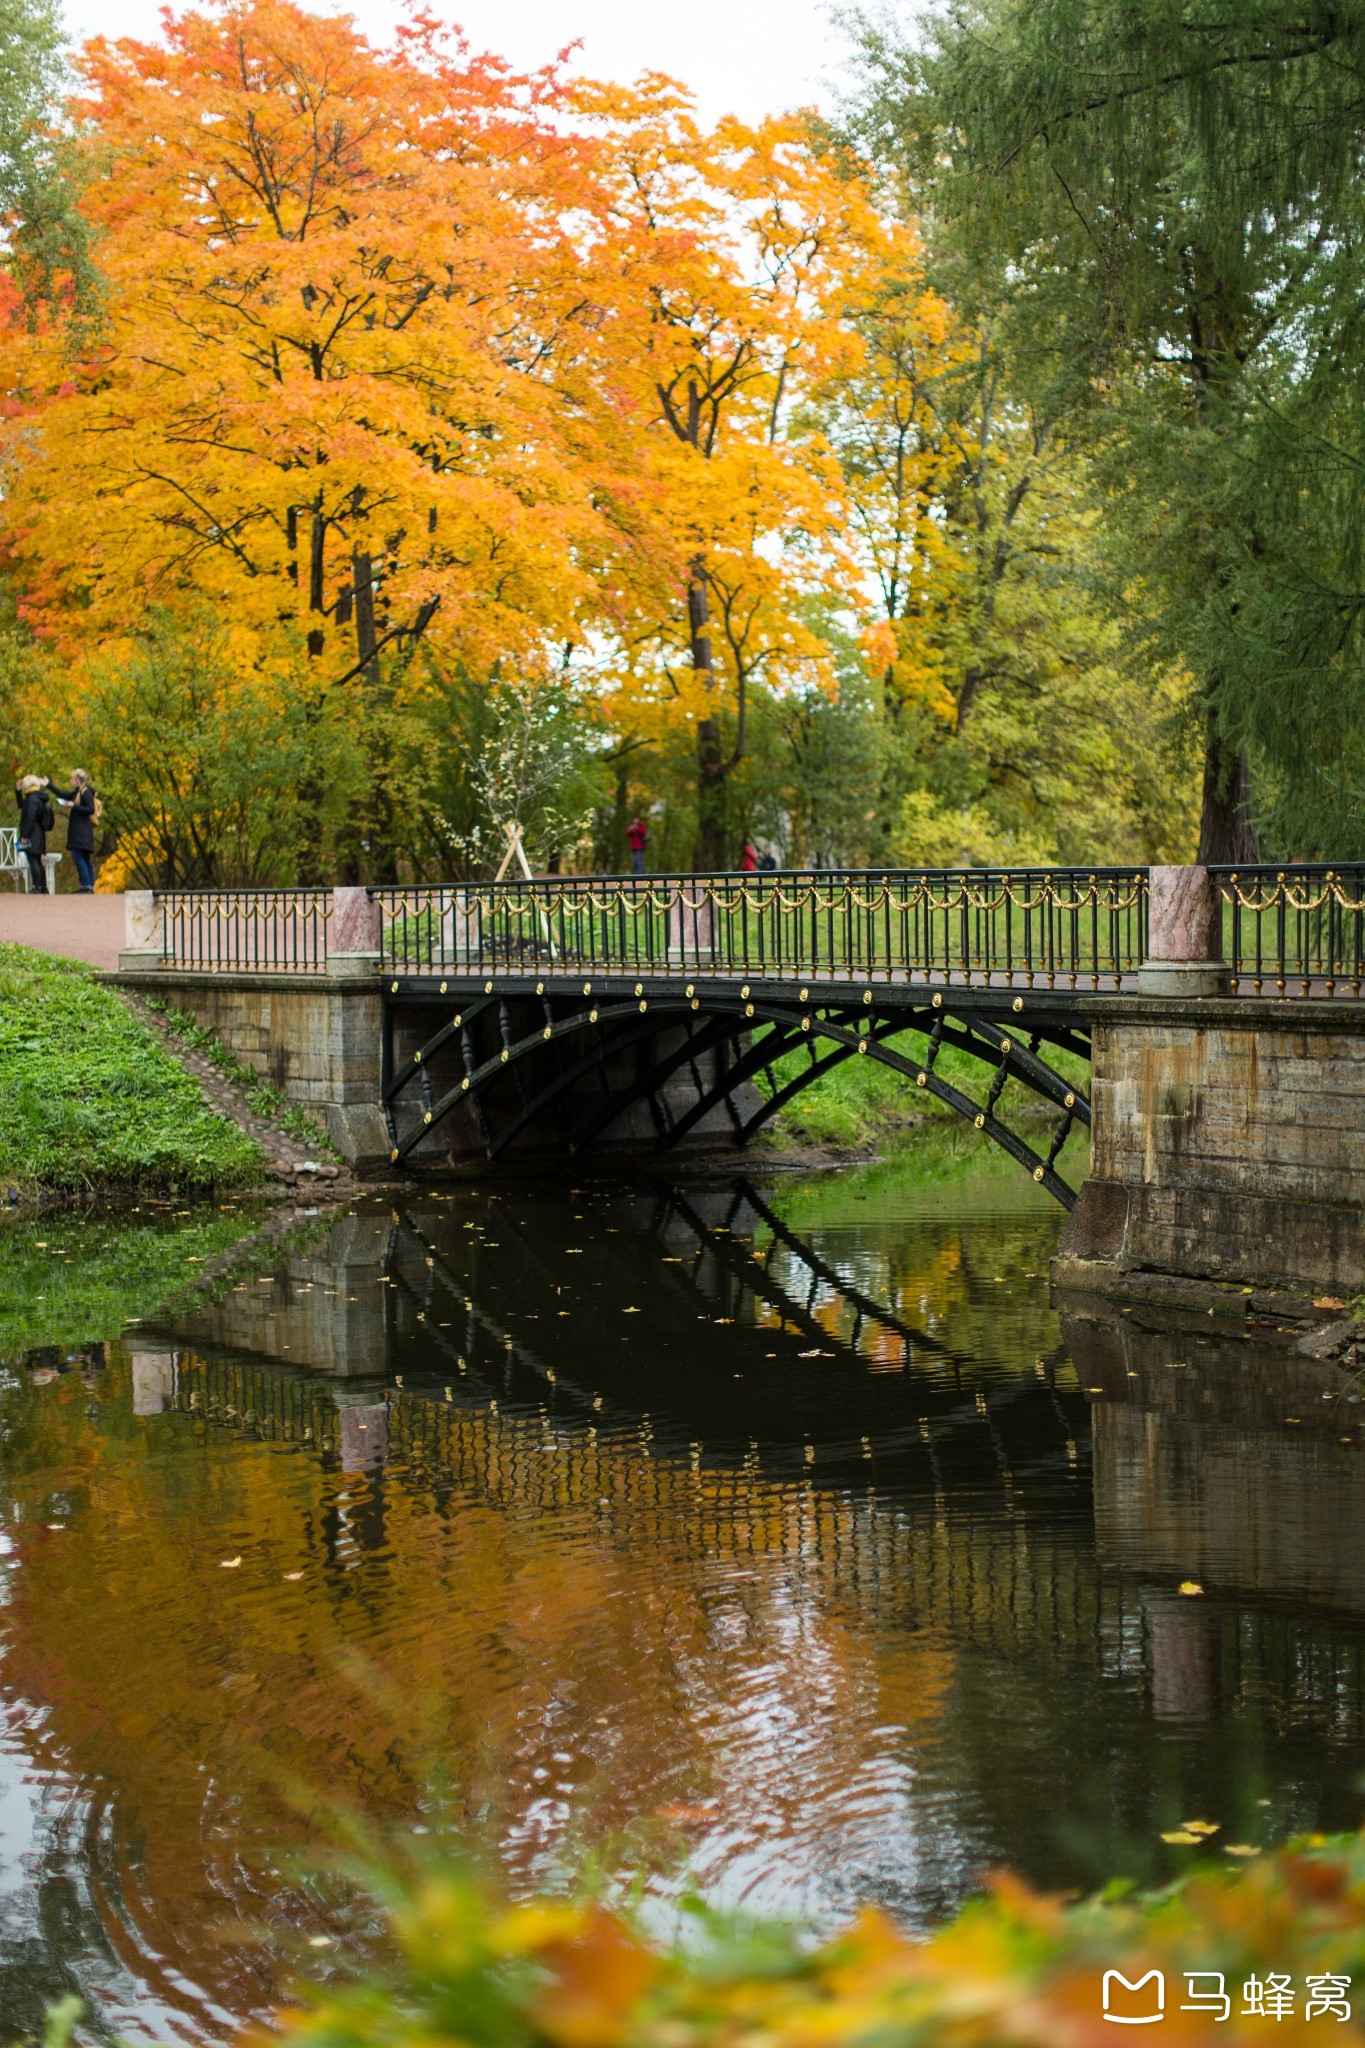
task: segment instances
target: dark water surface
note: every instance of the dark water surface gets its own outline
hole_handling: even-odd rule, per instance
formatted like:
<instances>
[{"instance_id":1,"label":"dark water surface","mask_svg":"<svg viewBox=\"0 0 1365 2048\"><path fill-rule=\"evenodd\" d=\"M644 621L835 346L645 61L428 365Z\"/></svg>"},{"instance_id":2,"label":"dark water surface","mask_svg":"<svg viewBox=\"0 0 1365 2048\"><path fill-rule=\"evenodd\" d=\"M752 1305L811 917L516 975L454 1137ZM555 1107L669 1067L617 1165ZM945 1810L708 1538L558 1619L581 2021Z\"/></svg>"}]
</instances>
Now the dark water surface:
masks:
<instances>
[{"instance_id":1,"label":"dark water surface","mask_svg":"<svg viewBox=\"0 0 1365 2048\"><path fill-rule=\"evenodd\" d=\"M1194 1816L1221 1823L1207 1853L1359 1820L1365 1749L1365 1492L1356 1385L1257 1334L1051 1310L1045 1274L1061 1217L1023 1181L880 1168L811 1181L431 1195L314 1220L197 1285L244 1219L134 1218L21 1226L0 1249L33 1296L0 1336L0 2033L32 2028L45 2000L74 1985L106 2025L136 2039L201 2038L266 2005L301 1953L319 1969L350 1939L336 1910L285 1853L318 1841L328 1799L405 1826L431 1826L435 1768L463 1825L493 1849L517 1885L557 1881L587 1846L690 1872L712 1898L820 1918L873 1898L914 1924L944 1912L999 1861L1051 1886L1163 1875L1190 1854L1159 1839ZM143 1276L137 1324L82 1354L124 1292L78 1278L120 1258Z\"/></svg>"}]
</instances>

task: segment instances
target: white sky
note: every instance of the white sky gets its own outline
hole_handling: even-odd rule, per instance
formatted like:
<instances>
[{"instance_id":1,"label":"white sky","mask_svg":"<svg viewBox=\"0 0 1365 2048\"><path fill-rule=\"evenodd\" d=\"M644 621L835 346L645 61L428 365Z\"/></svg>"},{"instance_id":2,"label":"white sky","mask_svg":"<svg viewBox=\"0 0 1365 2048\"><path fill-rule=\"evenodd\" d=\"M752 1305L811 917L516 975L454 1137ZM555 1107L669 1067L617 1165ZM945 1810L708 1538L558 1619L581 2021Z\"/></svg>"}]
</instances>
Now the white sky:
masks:
<instances>
[{"instance_id":1,"label":"white sky","mask_svg":"<svg viewBox=\"0 0 1365 2048\"><path fill-rule=\"evenodd\" d=\"M626 81L646 68L669 72L693 89L705 120L730 111L749 119L804 103L829 105L839 84L845 39L831 21L829 0L684 0L665 6L658 0L493 0L430 0L432 11L463 27L474 46L492 50L522 67L547 60L568 41L582 41L581 67L595 75ZM75 42L95 33L153 39L158 28L159 0L64 0L68 29ZM368 35L382 40L399 12L394 0L355 0L350 10Z\"/></svg>"}]
</instances>

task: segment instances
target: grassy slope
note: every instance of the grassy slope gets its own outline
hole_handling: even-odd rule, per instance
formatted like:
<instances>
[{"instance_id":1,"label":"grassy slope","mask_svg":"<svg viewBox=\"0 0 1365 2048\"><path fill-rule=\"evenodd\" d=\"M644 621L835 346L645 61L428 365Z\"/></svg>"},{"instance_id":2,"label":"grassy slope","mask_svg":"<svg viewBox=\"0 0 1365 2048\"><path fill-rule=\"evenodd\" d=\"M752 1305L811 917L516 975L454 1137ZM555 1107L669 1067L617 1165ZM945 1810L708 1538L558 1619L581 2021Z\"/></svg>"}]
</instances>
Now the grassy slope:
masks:
<instances>
[{"instance_id":1,"label":"grassy slope","mask_svg":"<svg viewBox=\"0 0 1365 2048\"><path fill-rule=\"evenodd\" d=\"M796 1138L810 1144L848 1149L879 1147L900 1134L909 1134L945 1119L956 1121L954 1113L900 1074L876 1060L854 1056L809 1086L779 1113L771 1127L778 1140ZM991 1068L969 1056L944 1047L935 1064L935 1073L975 1101L983 1102L991 1081ZM1016 1082L1010 1082L1001 1099L1001 1112L1008 1122L1036 1114L1054 1122L1056 1113ZM1088 1088L1089 1072L1086 1062L1043 1048L1043 1056L1072 1082ZM888 1041L888 1047L919 1063L926 1042L921 1034L906 1032ZM774 1071L780 1084L802 1072L808 1062L804 1052L795 1052L774 1063Z\"/></svg>"},{"instance_id":2,"label":"grassy slope","mask_svg":"<svg viewBox=\"0 0 1365 2048\"><path fill-rule=\"evenodd\" d=\"M0 945L0 1198L11 1188L75 1189L117 1185L242 1186L260 1180L265 1162L258 1144L208 1107L195 1084L91 967L12 945Z\"/></svg>"}]
</instances>

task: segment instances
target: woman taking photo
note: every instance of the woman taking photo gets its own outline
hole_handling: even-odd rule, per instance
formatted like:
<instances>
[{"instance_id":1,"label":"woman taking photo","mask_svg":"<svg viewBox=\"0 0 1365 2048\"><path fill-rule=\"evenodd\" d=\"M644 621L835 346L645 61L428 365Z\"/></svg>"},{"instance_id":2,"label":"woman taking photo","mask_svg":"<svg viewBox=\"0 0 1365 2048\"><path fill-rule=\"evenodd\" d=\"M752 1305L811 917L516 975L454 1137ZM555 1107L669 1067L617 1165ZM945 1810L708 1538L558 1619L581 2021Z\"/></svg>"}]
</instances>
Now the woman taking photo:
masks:
<instances>
[{"instance_id":1,"label":"woman taking photo","mask_svg":"<svg viewBox=\"0 0 1365 2048\"><path fill-rule=\"evenodd\" d=\"M97 798L88 772L79 768L71 770L72 789L66 791L56 790L51 791L68 811L67 849L76 867L80 893L94 893L94 828L97 817Z\"/></svg>"}]
</instances>

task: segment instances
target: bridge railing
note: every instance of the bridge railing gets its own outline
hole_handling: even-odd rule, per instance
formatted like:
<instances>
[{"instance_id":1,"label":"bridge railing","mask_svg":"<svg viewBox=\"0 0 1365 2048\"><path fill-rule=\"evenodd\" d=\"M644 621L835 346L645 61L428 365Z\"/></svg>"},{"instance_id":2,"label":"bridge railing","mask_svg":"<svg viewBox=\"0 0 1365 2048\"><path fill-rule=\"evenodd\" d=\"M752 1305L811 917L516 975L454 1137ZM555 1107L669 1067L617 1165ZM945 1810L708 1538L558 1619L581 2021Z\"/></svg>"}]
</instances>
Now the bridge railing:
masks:
<instances>
[{"instance_id":1,"label":"bridge railing","mask_svg":"<svg viewBox=\"0 0 1365 2048\"><path fill-rule=\"evenodd\" d=\"M1146 946L1148 885L1145 867L1100 869L1007 869L764 873L708 876L550 877L462 886L375 888L370 894L381 910L381 964L387 972L480 971L752 975L756 978L876 977L953 979L978 984L1114 988L1141 963Z\"/></svg>"},{"instance_id":2,"label":"bridge railing","mask_svg":"<svg viewBox=\"0 0 1365 2048\"><path fill-rule=\"evenodd\" d=\"M324 973L328 964L328 935L334 892L325 888L241 889L156 891L165 958L177 968L269 972Z\"/></svg>"},{"instance_id":3,"label":"bridge railing","mask_svg":"<svg viewBox=\"0 0 1365 2048\"><path fill-rule=\"evenodd\" d=\"M1294 864L1287 866L1265 865L1217 866L1209 872L1223 900L1223 955L1238 994L1360 995L1365 978L1365 864Z\"/></svg>"}]
</instances>

